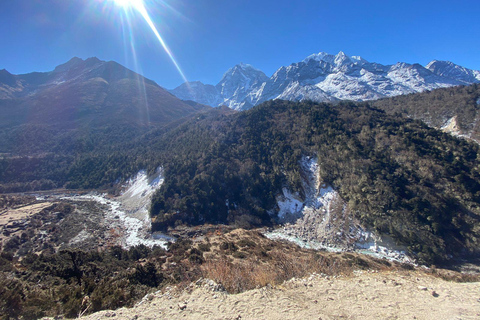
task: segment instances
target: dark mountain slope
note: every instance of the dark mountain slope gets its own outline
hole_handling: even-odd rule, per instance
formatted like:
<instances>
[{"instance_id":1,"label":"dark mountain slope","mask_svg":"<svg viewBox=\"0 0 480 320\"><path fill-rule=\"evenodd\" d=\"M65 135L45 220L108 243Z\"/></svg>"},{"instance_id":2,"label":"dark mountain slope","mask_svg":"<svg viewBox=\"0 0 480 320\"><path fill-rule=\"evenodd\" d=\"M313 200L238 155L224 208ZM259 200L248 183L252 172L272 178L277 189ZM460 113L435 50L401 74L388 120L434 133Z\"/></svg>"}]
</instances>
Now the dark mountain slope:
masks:
<instances>
[{"instance_id":1,"label":"dark mountain slope","mask_svg":"<svg viewBox=\"0 0 480 320\"><path fill-rule=\"evenodd\" d=\"M0 129L3 133L0 145L0 153L28 154L51 151L52 144L59 145L58 141L52 141L52 135L70 135L72 140L85 135L103 141L118 142L118 137L107 132L113 130L131 131L132 135L137 136L152 128L164 125L172 121L201 110L204 106L184 103L153 82L114 62L106 62L93 58L85 60L74 58L65 64L57 67L54 71L45 73L36 73L14 76L16 86L12 86L11 77L1 77L11 79L1 83L3 88L9 88L10 98L0 99L0 111L2 115L0 122ZM62 141L61 145L68 149L69 144Z\"/></svg>"}]
</instances>

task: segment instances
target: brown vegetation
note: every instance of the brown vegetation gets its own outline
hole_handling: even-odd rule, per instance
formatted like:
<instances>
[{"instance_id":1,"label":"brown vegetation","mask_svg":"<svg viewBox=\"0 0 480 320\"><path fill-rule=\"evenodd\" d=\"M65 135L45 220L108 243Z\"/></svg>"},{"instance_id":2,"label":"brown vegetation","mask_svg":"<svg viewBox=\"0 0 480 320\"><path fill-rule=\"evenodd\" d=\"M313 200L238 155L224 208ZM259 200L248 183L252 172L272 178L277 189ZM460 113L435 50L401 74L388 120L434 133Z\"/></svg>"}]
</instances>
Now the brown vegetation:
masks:
<instances>
[{"instance_id":1,"label":"brown vegetation","mask_svg":"<svg viewBox=\"0 0 480 320\"><path fill-rule=\"evenodd\" d=\"M206 261L201 267L203 277L211 279L224 286L229 293L238 293L247 290L268 285L274 286L292 278L298 278L307 276L313 273L321 273L327 275L349 274L356 269L368 269L381 270L399 268L398 264L354 253L334 253L322 252L300 248L288 242L275 242L266 238L262 234L255 231L247 231L238 229L212 241L213 253L205 253Z\"/></svg>"}]
</instances>

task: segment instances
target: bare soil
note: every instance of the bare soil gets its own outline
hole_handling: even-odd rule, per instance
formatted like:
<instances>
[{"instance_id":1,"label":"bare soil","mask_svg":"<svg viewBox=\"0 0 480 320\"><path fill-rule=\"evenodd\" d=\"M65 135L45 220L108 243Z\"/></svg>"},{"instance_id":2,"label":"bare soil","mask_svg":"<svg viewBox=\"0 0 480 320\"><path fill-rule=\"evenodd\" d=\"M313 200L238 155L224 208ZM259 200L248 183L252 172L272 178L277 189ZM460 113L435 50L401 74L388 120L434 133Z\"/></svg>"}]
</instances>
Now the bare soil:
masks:
<instances>
[{"instance_id":1,"label":"bare soil","mask_svg":"<svg viewBox=\"0 0 480 320\"><path fill-rule=\"evenodd\" d=\"M206 280L193 283L187 288L181 291L173 289L149 295L132 309L123 308L113 311L104 311L93 314L83 319L102 319L110 317L116 319L333 319L480 319L480 283L459 283L447 281L418 271L374 272L355 272L351 276L333 277L322 275L313 275L307 278L290 280L278 286L260 288L237 294L228 294L222 291L218 291L218 287Z\"/></svg>"}]
</instances>

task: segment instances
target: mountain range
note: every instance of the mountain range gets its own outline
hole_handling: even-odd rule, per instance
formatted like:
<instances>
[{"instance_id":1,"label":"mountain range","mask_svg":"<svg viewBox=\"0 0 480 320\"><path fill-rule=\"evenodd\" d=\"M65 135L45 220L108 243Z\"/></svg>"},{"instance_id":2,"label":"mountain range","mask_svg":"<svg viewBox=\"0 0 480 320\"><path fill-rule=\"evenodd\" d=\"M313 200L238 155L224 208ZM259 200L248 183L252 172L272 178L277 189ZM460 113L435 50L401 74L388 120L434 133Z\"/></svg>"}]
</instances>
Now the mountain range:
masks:
<instances>
[{"instance_id":1,"label":"mountain range","mask_svg":"<svg viewBox=\"0 0 480 320\"><path fill-rule=\"evenodd\" d=\"M277 71L272 78L244 63L229 70L217 86L189 83L180 88L194 96L183 97L219 107L211 108L193 101L182 101L157 84L115 62L74 58L49 72L15 75L0 69L0 206L4 223L0 231L0 313L9 318L76 317L86 312L125 306L164 286L204 277L213 278L221 272L233 288L262 285L276 278L279 284L294 276L324 271L328 276L353 270L411 268L386 259L395 259L429 265L456 267L467 262L469 273L480 258L480 143L480 116L480 84L453 86L478 81L479 73L447 62L432 62L427 66L400 64L389 67L370 63L359 57L319 54ZM180 239L168 243L168 252L155 245L151 250L143 244L153 239L142 233L142 225ZM308 251L267 238L290 240L321 251ZM352 252L332 254L322 250L366 251L374 256L369 259ZM66 189L76 194L87 190L108 195L63 196ZM431 299L442 299L443 292L428 292ZM417 282L413 285L420 295L427 289ZM4 195L35 191L34 196ZM331 103L289 100L335 100ZM470 273L464 277L448 276L457 280L472 279ZM232 229L263 228L252 232ZM411 94L375 99L404 92ZM111 311L103 315L113 318L116 313ZM191 310L185 303L178 310ZM42 195L35 193L39 190L51 190ZM127 251L115 244L131 246ZM339 99L374 100L362 102Z\"/></svg>"},{"instance_id":2,"label":"mountain range","mask_svg":"<svg viewBox=\"0 0 480 320\"><path fill-rule=\"evenodd\" d=\"M348 56L341 51L336 55L321 52L309 56L302 61L281 67L270 77L266 76L263 72L250 65L242 63L231 68L225 73L219 83L214 86L196 81L183 84L169 92L183 100L192 100L202 104L213 106L225 105L236 110L245 110L266 101L277 99L296 101L310 100L318 102L345 100L361 101L377 99L453 86L480 83L480 71L472 70L462 67L451 62L434 60L424 67L419 64L397 63L393 65L384 65L366 60L358 56Z\"/></svg>"},{"instance_id":3,"label":"mountain range","mask_svg":"<svg viewBox=\"0 0 480 320\"><path fill-rule=\"evenodd\" d=\"M18 192L60 188L110 190L117 193L122 184L142 169L151 174L161 168L165 181L153 196L150 209L153 230L163 230L183 224L224 223L246 228L292 223L289 233L324 243L351 247L353 243L370 243L369 234L393 240L420 261L427 263L443 263L457 257L478 256L480 221L480 161L478 144L446 134L414 119L436 114L442 116L429 121L438 128L446 119L454 118L460 130L474 138L479 135L476 120L479 109L480 85L459 86L367 102L342 101L335 103L269 101L244 112L237 112L228 107L210 108L191 101L182 101L152 81L114 62L75 58L49 72L13 75L4 70L0 72L0 192ZM230 103L246 99L253 105L274 88L275 81L249 66L242 64L229 71L218 86L203 87L213 100L217 91L231 98ZM276 81L291 89L282 99L288 99L299 92L318 93L319 87L297 87L279 80L295 78L307 81L304 71L315 66L332 67L342 71L324 76L330 78L357 67L356 74L373 65L360 58L339 56L317 55L276 72ZM454 85L452 80L412 64L410 76L403 72L404 86L427 79L436 85ZM459 69L447 64L444 74L457 74ZM388 67L390 76L405 65ZM462 72L466 78L475 77L475 73ZM257 100L252 100L254 90L258 95ZM339 80L338 86L349 85ZM319 79L313 72L310 79Z\"/></svg>"}]
</instances>

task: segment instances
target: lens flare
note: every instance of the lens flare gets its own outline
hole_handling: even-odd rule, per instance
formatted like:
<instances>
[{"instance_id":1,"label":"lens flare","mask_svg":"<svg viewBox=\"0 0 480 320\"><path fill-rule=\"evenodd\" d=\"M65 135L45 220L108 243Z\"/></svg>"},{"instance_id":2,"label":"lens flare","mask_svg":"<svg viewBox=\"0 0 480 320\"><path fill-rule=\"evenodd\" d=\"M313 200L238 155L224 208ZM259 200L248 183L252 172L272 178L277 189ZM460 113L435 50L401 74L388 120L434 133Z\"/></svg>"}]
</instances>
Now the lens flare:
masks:
<instances>
[{"instance_id":1,"label":"lens flare","mask_svg":"<svg viewBox=\"0 0 480 320\"><path fill-rule=\"evenodd\" d=\"M116 5L123 7L127 7L135 4L133 3L137 1L127 0L112 0L114 1Z\"/></svg>"},{"instance_id":2,"label":"lens flare","mask_svg":"<svg viewBox=\"0 0 480 320\"><path fill-rule=\"evenodd\" d=\"M173 54L163 39L152 20L146 8L145 4L143 0L108 0L114 2L118 6L122 7L125 11L128 17L127 9L133 9L139 13L150 28L161 45L166 53L167 53L170 59L179 73L183 80L188 83L187 79L176 60Z\"/></svg>"}]
</instances>

